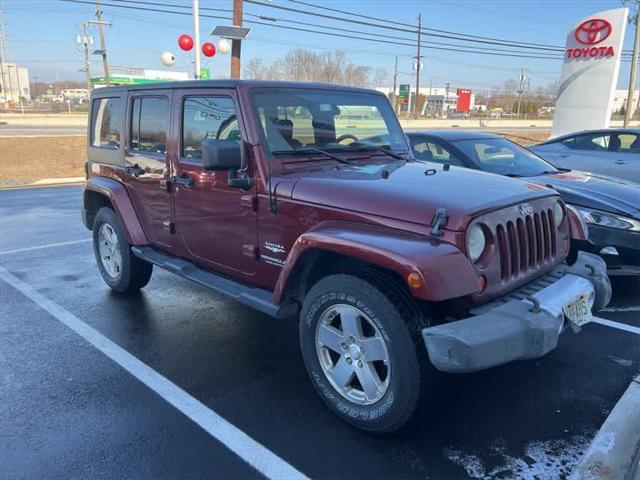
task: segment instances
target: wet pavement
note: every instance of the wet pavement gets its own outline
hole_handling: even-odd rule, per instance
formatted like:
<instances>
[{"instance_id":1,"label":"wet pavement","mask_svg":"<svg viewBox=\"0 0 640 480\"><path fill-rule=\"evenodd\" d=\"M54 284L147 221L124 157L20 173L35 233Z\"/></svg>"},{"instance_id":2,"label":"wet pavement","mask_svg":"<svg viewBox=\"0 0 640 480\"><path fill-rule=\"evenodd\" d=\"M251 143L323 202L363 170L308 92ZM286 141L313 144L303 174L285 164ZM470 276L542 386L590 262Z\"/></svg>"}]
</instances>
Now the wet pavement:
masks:
<instances>
[{"instance_id":1,"label":"wet pavement","mask_svg":"<svg viewBox=\"0 0 640 480\"><path fill-rule=\"evenodd\" d=\"M640 335L590 323L580 334L564 333L557 349L542 359L520 362L473 374L449 375L433 371L423 386L423 399L413 420L399 432L385 436L365 434L342 422L327 410L309 382L299 353L296 323L270 318L156 268L152 280L140 294L127 297L110 293L95 268L89 233L80 222L81 187L67 187L0 191L0 264L10 275L0 282L0 459L3 477L182 478L202 477L247 478L263 476L240 456L227 449L224 439L212 435L150 388L13 286L10 278L16 278L132 355L294 468L311 478L562 478L577 461L614 405L640 367ZM639 280L615 279L613 304L599 316L630 325L640 326Z\"/></svg>"}]
</instances>

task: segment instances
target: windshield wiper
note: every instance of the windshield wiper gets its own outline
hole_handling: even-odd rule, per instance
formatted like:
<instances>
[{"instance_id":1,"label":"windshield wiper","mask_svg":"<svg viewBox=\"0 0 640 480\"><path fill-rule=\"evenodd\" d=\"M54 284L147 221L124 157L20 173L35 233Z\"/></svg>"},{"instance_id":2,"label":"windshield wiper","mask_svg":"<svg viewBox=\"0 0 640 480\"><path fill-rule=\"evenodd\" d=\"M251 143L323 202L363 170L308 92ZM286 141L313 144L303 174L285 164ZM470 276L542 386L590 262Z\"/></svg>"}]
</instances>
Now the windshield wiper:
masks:
<instances>
[{"instance_id":1,"label":"windshield wiper","mask_svg":"<svg viewBox=\"0 0 640 480\"><path fill-rule=\"evenodd\" d=\"M334 160L344 164L352 164L351 162L345 159L339 157L330 153L325 150L315 147L304 147L304 148L288 150L280 150L271 152L274 155L288 155L318 153L323 155Z\"/></svg>"},{"instance_id":2,"label":"windshield wiper","mask_svg":"<svg viewBox=\"0 0 640 480\"><path fill-rule=\"evenodd\" d=\"M387 149L380 146L367 144L353 148L348 148L352 151L363 151L372 150L384 153L389 156L396 159L401 160L406 160L405 158Z\"/></svg>"}]
</instances>

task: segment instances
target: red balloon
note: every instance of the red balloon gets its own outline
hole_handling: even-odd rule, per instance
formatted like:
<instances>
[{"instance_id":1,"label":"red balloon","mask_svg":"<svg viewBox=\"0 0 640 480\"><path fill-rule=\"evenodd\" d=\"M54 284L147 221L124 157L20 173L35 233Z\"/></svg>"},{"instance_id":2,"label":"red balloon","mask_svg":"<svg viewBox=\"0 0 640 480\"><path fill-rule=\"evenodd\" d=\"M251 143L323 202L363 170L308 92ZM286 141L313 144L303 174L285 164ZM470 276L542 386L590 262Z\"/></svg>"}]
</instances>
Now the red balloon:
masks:
<instances>
[{"instance_id":1,"label":"red balloon","mask_svg":"<svg viewBox=\"0 0 640 480\"><path fill-rule=\"evenodd\" d=\"M207 42L202 45L202 52L205 56L209 57L213 57L216 53L216 49L215 45L209 42Z\"/></svg>"},{"instance_id":2,"label":"red balloon","mask_svg":"<svg viewBox=\"0 0 640 480\"><path fill-rule=\"evenodd\" d=\"M194 42L191 36L187 34L182 34L178 39L178 45L182 50L187 51L191 50L194 46Z\"/></svg>"}]
</instances>

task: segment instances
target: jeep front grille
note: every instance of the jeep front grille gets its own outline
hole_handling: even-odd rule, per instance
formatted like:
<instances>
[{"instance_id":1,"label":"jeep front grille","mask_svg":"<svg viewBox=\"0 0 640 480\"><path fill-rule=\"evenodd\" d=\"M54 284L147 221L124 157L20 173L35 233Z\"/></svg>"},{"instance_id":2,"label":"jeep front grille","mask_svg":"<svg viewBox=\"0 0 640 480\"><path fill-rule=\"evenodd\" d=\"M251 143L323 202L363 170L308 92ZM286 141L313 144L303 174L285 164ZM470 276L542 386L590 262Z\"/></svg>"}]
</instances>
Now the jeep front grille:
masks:
<instances>
[{"instance_id":1,"label":"jeep front grille","mask_svg":"<svg viewBox=\"0 0 640 480\"><path fill-rule=\"evenodd\" d=\"M564 259L568 252L570 233L568 220L564 219L559 227L555 226L554 207L560 198L556 196L550 196L529 201L524 204L517 204L479 216L471 223L483 225L487 235L489 252L473 265L477 275L485 278L485 289L471 297L474 304L479 304L500 296L531 281L547 272Z\"/></svg>"},{"instance_id":2,"label":"jeep front grille","mask_svg":"<svg viewBox=\"0 0 640 480\"><path fill-rule=\"evenodd\" d=\"M497 224L495 233L497 238L498 254L500 259L501 275L502 280L507 280L531 269L537 269L539 265L556 256L557 251L555 222L552 209L548 208L531 214L508 220L504 223Z\"/></svg>"}]
</instances>

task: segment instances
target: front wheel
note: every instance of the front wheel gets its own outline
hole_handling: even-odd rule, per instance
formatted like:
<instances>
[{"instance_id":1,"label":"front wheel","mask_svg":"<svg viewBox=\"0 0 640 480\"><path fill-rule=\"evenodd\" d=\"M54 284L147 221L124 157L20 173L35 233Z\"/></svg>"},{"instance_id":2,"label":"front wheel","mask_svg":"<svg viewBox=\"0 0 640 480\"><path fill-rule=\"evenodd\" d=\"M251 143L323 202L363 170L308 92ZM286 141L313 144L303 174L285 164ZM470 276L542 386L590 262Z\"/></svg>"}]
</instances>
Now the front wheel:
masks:
<instances>
[{"instance_id":1,"label":"front wheel","mask_svg":"<svg viewBox=\"0 0 640 480\"><path fill-rule=\"evenodd\" d=\"M394 285L388 285L383 289L356 276L338 274L326 277L313 286L304 299L299 328L302 353L307 370L317 391L333 412L346 421L364 430L375 432L389 432L400 428L413 414L419 395L420 373L417 351L409 329L418 320L404 307L405 300Z\"/></svg>"},{"instance_id":2,"label":"front wheel","mask_svg":"<svg viewBox=\"0 0 640 480\"><path fill-rule=\"evenodd\" d=\"M103 279L112 290L121 293L129 293L138 291L149 282L152 272L153 265L146 262L133 255L122 225L112 208L102 207L96 215L93 227L93 240L94 252L100 273Z\"/></svg>"}]
</instances>

